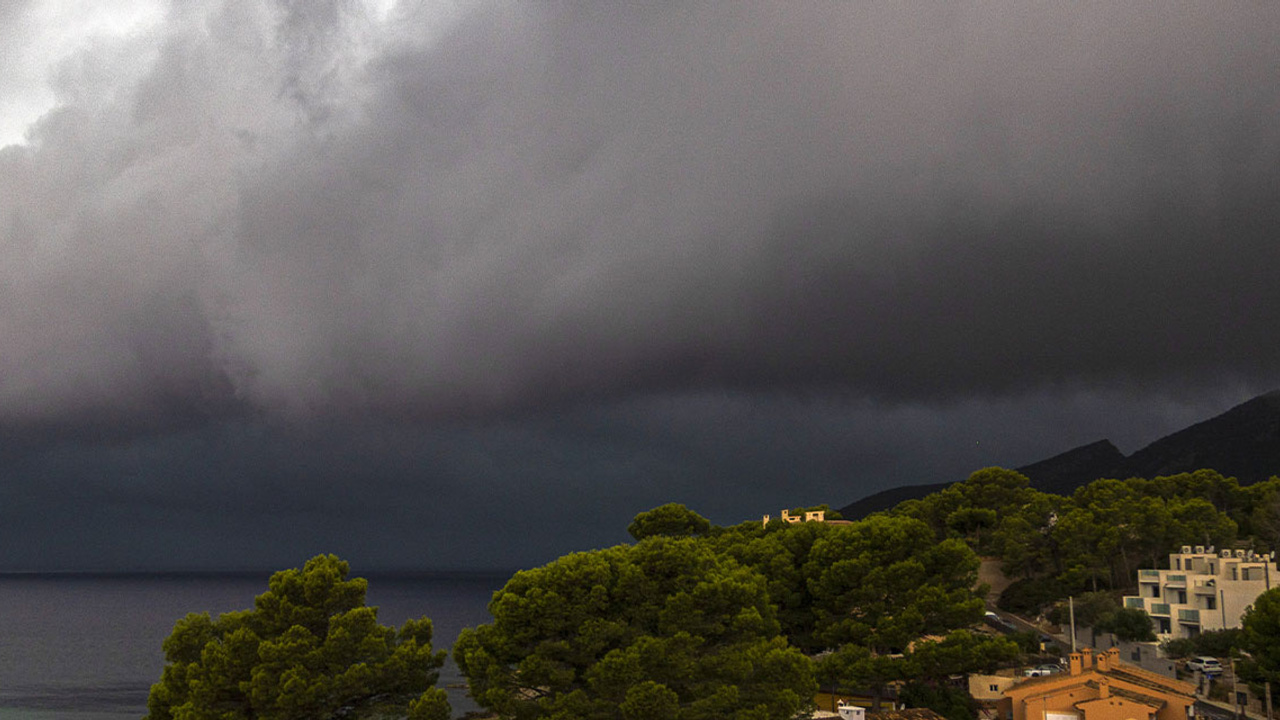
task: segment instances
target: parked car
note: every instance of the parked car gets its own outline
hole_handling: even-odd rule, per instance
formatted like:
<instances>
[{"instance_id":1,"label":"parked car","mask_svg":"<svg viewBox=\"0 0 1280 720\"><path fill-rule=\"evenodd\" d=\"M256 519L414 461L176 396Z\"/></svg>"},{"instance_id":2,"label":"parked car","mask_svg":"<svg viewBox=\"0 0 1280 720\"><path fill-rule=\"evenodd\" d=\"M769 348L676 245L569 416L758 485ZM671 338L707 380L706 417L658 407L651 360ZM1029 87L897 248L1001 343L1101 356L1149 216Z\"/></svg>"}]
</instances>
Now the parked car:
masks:
<instances>
[{"instance_id":1,"label":"parked car","mask_svg":"<svg viewBox=\"0 0 1280 720\"><path fill-rule=\"evenodd\" d=\"M984 622L991 627L996 629L1006 634L1012 633L1017 631L1017 627L1004 618L993 612L987 611L984 616Z\"/></svg>"},{"instance_id":2,"label":"parked car","mask_svg":"<svg viewBox=\"0 0 1280 720\"><path fill-rule=\"evenodd\" d=\"M1206 656L1197 656L1190 658L1187 662L1187 666L1188 670L1199 671L1207 675L1212 675L1221 674L1223 670L1221 663L1217 658Z\"/></svg>"},{"instance_id":3,"label":"parked car","mask_svg":"<svg viewBox=\"0 0 1280 720\"><path fill-rule=\"evenodd\" d=\"M1024 675L1028 677L1039 677L1062 673L1063 669L1060 665L1054 664L1043 664L1024 671Z\"/></svg>"}]
</instances>

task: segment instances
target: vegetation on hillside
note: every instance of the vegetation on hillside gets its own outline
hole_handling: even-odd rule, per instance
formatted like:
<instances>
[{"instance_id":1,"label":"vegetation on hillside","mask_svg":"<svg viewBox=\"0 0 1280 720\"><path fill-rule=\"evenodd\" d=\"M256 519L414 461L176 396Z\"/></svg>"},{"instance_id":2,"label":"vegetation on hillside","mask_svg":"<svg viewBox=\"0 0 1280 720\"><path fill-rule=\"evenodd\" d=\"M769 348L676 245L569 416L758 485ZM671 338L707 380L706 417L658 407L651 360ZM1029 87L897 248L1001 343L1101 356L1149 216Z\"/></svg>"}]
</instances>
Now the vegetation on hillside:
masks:
<instances>
[{"instance_id":1,"label":"vegetation on hillside","mask_svg":"<svg viewBox=\"0 0 1280 720\"><path fill-rule=\"evenodd\" d=\"M1010 609L1028 610L1027 604L1042 605L1069 594L1132 587L1138 567L1160 567L1181 544L1226 547L1241 542L1261 549L1274 547L1280 540L1280 478L1244 487L1210 469L1159 478L1100 479L1081 487L1068 497L1033 490L1026 476L997 467L976 471L966 480L919 500L905 501L884 515L916 518L927 523L939 539L961 538L980 554L1001 558L1007 575L1032 581L1009 589Z\"/></svg>"},{"instance_id":2,"label":"vegetation on hillside","mask_svg":"<svg viewBox=\"0 0 1280 720\"><path fill-rule=\"evenodd\" d=\"M1020 653L1014 641L968 630L982 620L984 603L975 590L978 557L962 539L938 539L927 523L911 517L877 517L850 524L753 522L717 528L684 506L666 505L638 515L629 528L637 544L569 555L543 567L516 574L489 604L494 622L462 632L453 653L479 703L505 717L622 720L637 718L782 720L811 705L818 677L825 686L872 688L909 677L932 683L951 674L1008 663Z\"/></svg>"},{"instance_id":3,"label":"vegetation on hillside","mask_svg":"<svg viewBox=\"0 0 1280 720\"><path fill-rule=\"evenodd\" d=\"M1126 639L1153 639L1149 617L1118 605L1119 591L1132 585L1138 567L1156 567L1181 545L1265 545L1280 538L1280 479L1248 487L1208 470L1162 478L1100 479L1064 497L1038 491L1018 472L989 467L946 489L850 524L754 522L719 528L683 505L670 504L639 514L628 528L637 544L572 555L514 577L489 605L495 622L464 631L454 653L479 702L504 717L621 720L643 717L688 720L717 717L789 718L811 699L814 684L871 690L910 681L910 695L953 717L966 718L966 707L943 688L949 675L1006 666L1023 652L1012 638L975 631L985 607L976 582L980 555L999 558L1006 573L1017 579L1001 598L1029 615L1048 609L1068 595L1079 595L1078 620Z\"/></svg>"},{"instance_id":4,"label":"vegetation on hillside","mask_svg":"<svg viewBox=\"0 0 1280 720\"><path fill-rule=\"evenodd\" d=\"M638 514L628 528L636 543L571 555L513 576L489 603L492 622L462 631L453 656L480 705L512 720L788 720L810 708L818 685L879 691L894 683L908 701L934 708L953 720L972 718L972 706L948 687L945 679L960 673L995 670L1038 650L1038 640L982 632L985 587L976 585L980 555L998 558L1015 581L1000 596L1003 607L1064 621L1061 599L1074 594L1076 621L1127 639L1152 639L1150 617L1116 602L1139 568L1158 566L1181 545L1250 545L1262 550L1280 540L1280 478L1247 487L1210 470L1158 478L1100 479L1064 497L1036 491L1020 473L989 467L948 488L852 523L752 521L721 528L681 504L669 504ZM300 569L276 573L251 610L219 616L188 615L164 645L167 666L151 693L148 719L394 717L424 720L449 717L443 691L433 688L444 654L432 651L430 620L411 621L398 630L377 624L375 610L364 606L364 580L347 580L348 565L332 556L319 556ZM1173 653L1245 650L1244 676L1279 678L1280 591L1271 591L1254 605L1241 631L1205 635L1201 642L1168 647Z\"/></svg>"}]
</instances>

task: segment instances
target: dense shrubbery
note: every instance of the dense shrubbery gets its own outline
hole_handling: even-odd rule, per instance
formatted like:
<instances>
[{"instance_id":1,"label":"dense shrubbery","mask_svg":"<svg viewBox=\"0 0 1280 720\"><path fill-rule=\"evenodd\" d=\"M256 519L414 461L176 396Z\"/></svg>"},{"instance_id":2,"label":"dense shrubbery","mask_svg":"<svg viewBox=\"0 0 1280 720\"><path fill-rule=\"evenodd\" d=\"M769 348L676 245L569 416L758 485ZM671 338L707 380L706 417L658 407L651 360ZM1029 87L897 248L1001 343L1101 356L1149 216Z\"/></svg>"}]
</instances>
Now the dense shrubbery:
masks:
<instances>
[{"instance_id":1,"label":"dense shrubbery","mask_svg":"<svg viewBox=\"0 0 1280 720\"><path fill-rule=\"evenodd\" d=\"M977 716L977 707L975 702L966 691L944 685L923 683L916 681L906 682L899 693L899 700L909 707L927 708L936 712L949 720L975 720Z\"/></svg>"},{"instance_id":2,"label":"dense shrubbery","mask_svg":"<svg viewBox=\"0 0 1280 720\"><path fill-rule=\"evenodd\" d=\"M1167 640L1161 644L1161 649L1168 657L1181 659L1197 655L1204 655L1216 657L1227 657L1231 655L1233 650L1242 646L1242 631L1237 628L1217 631L1206 631L1193 638L1182 638Z\"/></svg>"}]
</instances>

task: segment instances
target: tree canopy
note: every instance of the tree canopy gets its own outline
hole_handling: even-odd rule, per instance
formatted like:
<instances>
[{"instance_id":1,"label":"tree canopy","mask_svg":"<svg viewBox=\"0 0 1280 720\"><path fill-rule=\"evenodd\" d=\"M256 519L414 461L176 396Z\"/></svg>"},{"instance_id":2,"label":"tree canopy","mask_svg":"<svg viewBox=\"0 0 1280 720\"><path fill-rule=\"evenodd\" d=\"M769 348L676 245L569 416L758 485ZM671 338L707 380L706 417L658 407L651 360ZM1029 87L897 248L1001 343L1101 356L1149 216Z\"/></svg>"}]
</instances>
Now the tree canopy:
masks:
<instances>
[{"instance_id":1,"label":"tree canopy","mask_svg":"<svg viewBox=\"0 0 1280 720\"><path fill-rule=\"evenodd\" d=\"M940 640L932 639L915 642L903 653L879 654L862 645L847 644L824 656L818 662L817 673L823 685L862 688L881 689L891 682L908 680L939 686L950 675L979 671L991 671L1019 657L1019 649L1012 639L971 632L961 629L952 631Z\"/></svg>"},{"instance_id":2,"label":"tree canopy","mask_svg":"<svg viewBox=\"0 0 1280 720\"><path fill-rule=\"evenodd\" d=\"M913 518L878 515L857 522L836 525L812 522L790 524L749 522L713 531L709 540L716 549L766 576L770 598L777 605L782 631L792 645L814 653L852 642L880 652L897 652L924 634L942 634L981 621L983 600L974 592L979 562L974 552L960 539L937 540L927 523Z\"/></svg>"},{"instance_id":3,"label":"tree canopy","mask_svg":"<svg viewBox=\"0 0 1280 720\"><path fill-rule=\"evenodd\" d=\"M678 503L669 503L648 511L639 513L628 527L629 534L637 541L654 536L670 536L674 537L695 536L705 536L710 532L711 524L706 518Z\"/></svg>"},{"instance_id":4,"label":"tree canopy","mask_svg":"<svg viewBox=\"0 0 1280 720\"><path fill-rule=\"evenodd\" d=\"M1241 624L1241 646L1251 655L1253 675L1260 681L1280 682L1280 588L1274 588L1259 595L1243 616Z\"/></svg>"},{"instance_id":5,"label":"tree canopy","mask_svg":"<svg viewBox=\"0 0 1280 720\"><path fill-rule=\"evenodd\" d=\"M494 622L463 631L454 647L454 658L469 682L472 695L480 704L508 718L570 720L786 720L811 704L816 687L809 660L782 638L764 578L695 538L651 537L636 544L565 556L543 567L517 573L489 604Z\"/></svg>"},{"instance_id":6,"label":"tree canopy","mask_svg":"<svg viewBox=\"0 0 1280 720\"><path fill-rule=\"evenodd\" d=\"M982 599L973 592L979 562L972 550L956 538L937 542L926 524L906 518L873 517L859 523L834 527L814 542L804 569L815 612L814 635L829 647L853 642L880 652L901 652L914 640L926 634L940 634L981 621L984 608Z\"/></svg>"},{"instance_id":7,"label":"tree canopy","mask_svg":"<svg viewBox=\"0 0 1280 720\"><path fill-rule=\"evenodd\" d=\"M254 609L222 614L215 621L208 613L190 614L178 622L164 645L166 664L159 682L150 688L147 720L320 720L332 718L406 717L416 720L447 720L451 714L443 691L434 687L446 653L432 651L432 623L426 618L408 621L399 629L378 624L376 609L365 605L366 581L361 578L348 579L349 564L330 554L311 558L303 568L277 572L270 578L268 591L255 599Z\"/></svg>"},{"instance_id":8,"label":"tree canopy","mask_svg":"<svg viewBox=\"0 0 1280 720\"><path fill-rule=\"evenodd\" d=\"M1209 469L1158 478L1099 479L1064 497L1035 490L1021 473L1000 468L987 468L973 473L968 479L922 498L902 502L887 514L917 518L928 524L939 539L961 538L978 553L1001 558L1007 575L1034 578L1036 589L1054 588L1045 601L1088 590L1118 589L1131 586L1137 568L1157 566L1182 544L1227 546L1246 533L1260 543L1280 535L1280 479L1243 488L1234 480ZM1037 594L1032 587L1017 587L1027 601ZM1006 604L1027 612L1021 601Z\"/></svg>"},{"instance_id":9,"label":"tree canopy","mask_svg":"<svg viewBox=\"0 0 1280 720\"><path fill-rule=\"evenodd\" d=\"M1094 625L1095 630L1114 634L1120 640L1125 642L1142 641L1152 641L1156 640L1151 618L1142 608L1120 608Z\"/></svg>"}]
</instances>

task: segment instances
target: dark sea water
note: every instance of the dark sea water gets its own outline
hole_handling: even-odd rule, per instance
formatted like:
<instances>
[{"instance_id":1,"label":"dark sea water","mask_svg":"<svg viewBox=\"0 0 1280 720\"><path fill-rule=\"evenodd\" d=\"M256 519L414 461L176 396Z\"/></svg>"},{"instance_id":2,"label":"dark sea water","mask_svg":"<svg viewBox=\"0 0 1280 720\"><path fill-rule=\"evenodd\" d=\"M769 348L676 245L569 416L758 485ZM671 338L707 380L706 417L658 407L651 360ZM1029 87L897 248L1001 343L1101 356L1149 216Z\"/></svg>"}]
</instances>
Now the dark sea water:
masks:
<instances>
[{"instance_id":1,"label":"dark sea water","mask_svg":"<svg viewBox=\"0 0 1280 720\"><path fill-rule=\"evenodd\" d=\"M253 597L266 591L268 574L0 575L0 720L120 720L143 717L149 686L159 678L163 663L162 642L185 613L207 611L213 614L252 607ZM436 649L448 649L461 629L488 621L486 606L493 591L501 587L511 574L444 573L415 575L369 576L368 604L379 607L380 622L398 626L406 619L426 616L433 619ZM457 685L463 682L451 660L442 671L440 683L449 693L455 716L477 708Z\"/></svg>"}]
</instances>

